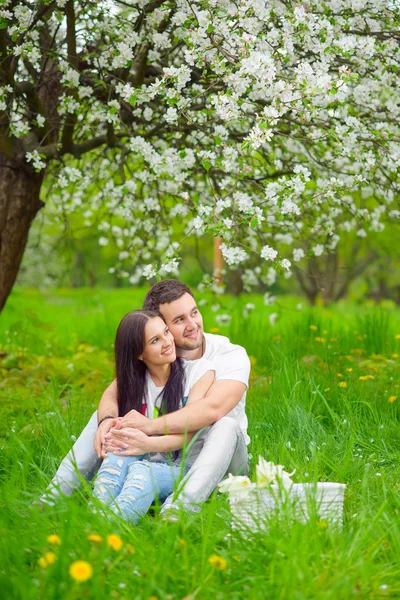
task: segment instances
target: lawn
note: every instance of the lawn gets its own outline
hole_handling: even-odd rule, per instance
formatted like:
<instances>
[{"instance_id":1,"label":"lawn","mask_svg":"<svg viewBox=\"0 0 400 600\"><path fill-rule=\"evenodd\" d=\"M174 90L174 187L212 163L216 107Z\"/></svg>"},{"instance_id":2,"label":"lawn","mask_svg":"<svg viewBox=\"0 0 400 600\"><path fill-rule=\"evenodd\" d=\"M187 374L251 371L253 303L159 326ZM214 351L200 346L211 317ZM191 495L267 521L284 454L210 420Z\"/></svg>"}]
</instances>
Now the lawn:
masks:
<instances>
[{"instance_id":1,"label":"lawn","mask_svg":"<svg viewBox=\"0 0 400 600\"><path fill-rule=\"evenodd\" d=\"M40 495L98 403L102 391L113 377L113 342L117 323L126 312L140 306L145 290L61 290L50 292L16 289L0 317L1 483L0 589L4 599L171 599L332 599L400 597L400 438L399 434L400 370L400 311L391 305L381 308L347 302L330 308L298 306L299 299L285 297L272 306L264 306L262 296L223 299L223 312L231 316L230 325L218 326L214 299L202 306L206 331L220 333L245 346L252 361L251 385L247 398L253 472L259 454L296 472L294 482L333 481L346 483L344 526L341 532L315 519L304 525L273 521L268 532L243 535L232 530L227 498L214 494L201 513L169 525L158 518L158 506L135 528L94 515L88 507L89 484L74 495L43 511L31 503ZM81 571L71 568L76 561L84 561Z\"/></svg>"}]
</instances>

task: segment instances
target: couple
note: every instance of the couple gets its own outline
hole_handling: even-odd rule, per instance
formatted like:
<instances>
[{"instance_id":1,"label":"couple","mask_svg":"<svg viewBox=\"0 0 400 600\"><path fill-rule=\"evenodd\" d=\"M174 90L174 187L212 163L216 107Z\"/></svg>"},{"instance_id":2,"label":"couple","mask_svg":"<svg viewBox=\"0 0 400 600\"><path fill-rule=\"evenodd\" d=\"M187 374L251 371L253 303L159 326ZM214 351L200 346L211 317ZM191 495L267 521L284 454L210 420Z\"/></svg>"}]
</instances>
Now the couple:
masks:
<instances>
[{"instance_id":1,"label":"couple","mask_svg":"<svg viewBox=\"0 0 400 600\"><path fill-rule=\"evenodd\" d=\"M98 410L92 417L71 451L64 459L42 500L51 504L60 492L69 495L79 484L79 474L89 480L93 476L104 458L93 492L99 500L108 504L115 513L135 522L145 513L156 496L165 501L162 510L168 517L177 507L197 511L226 473L244 473L248 471L247 437L247 419L245 413L245 400L250 368L248 356L243 348L232 344L225 337L204 333L202 319L191 290L184 284L174 279L156 283L146 295L142 311L132 311L121 321L116 338L116 379L103 394ZM180 487L181 491L176 501L172 493L175 482L181 473L185 474ZM194 436L194 440L181 452L177 452Z\"/></svg>"}]
</instances>

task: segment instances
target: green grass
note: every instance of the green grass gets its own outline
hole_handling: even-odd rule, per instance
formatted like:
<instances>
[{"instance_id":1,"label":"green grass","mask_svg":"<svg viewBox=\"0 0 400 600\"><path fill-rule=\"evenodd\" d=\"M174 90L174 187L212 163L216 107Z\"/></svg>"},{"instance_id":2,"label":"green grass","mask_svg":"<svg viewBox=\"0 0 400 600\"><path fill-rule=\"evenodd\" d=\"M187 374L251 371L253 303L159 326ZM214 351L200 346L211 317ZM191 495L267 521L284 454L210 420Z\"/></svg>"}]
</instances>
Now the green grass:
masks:
<instances>
[{"instance_id":1,"label":"green grass","mask_svg":"<svg viewBox=\"0 0 400 600\"><path fill-rule=\"evenodd\" d=\"M60 461L95 409L103 389L113 377L112 345L117 324L126 312L140 306L145 290L62 290L45 293L16 289L0 317L0 416L2 425L0 463L0 587L2 599L76 599L81 598L129 600L155 597L160 600L224 598L331 599L400 597L400 440L399 431L400 311L393 307L380 308L343 303L328 309L296 309L298 299L288 298L264 308L262 297L224 298L224 311L232 316L231 324L217 331L244 345L252 359L252 379L247 401L253 472L258 454L296 470L295 481L337 481L346 483L344 528L339 532L316 521L290 526L276 520L268 532L244 536L231 530L229 507L225 497L214 495L199 514L184 518L177 524L166 524L158 518L158 507L135 528L91 514L87 502L90 486L43 512L31 504L45 488ZM76 583L69 574L69 566L78 559L90 562L94 575L85 583ZM216 331L215 313L208 304L202 310L207 331ZM120 551L112 550L105 538L117 532L125 543ZM43 569L37 562L49 550L58 556L54 564ZM226 559L226 568L219 571L207 561L214 554ZM55 533L61 538L62 545L51 547L46 536ZM89 533L101 534L103 542L97 545L86 538ZM241 314L246 303L257 306L245 320ZM276 326L270 326L269 314L278 312Z\"/></svg>"}]
</instances>

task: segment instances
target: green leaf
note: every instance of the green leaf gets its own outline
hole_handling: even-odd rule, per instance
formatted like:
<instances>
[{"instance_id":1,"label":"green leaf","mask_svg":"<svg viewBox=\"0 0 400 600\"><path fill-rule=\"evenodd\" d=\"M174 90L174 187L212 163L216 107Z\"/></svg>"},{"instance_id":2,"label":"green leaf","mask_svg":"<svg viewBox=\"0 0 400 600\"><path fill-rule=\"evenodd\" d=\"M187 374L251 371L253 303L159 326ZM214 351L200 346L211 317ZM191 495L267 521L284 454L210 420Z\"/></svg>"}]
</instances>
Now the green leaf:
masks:
<instances>
[{"instance_id":1,"label":"green leaf","mask_svg":"<svg viewBox=\"0 0 400 600\"><path fill-rule=\"evenodd\" d=\"M215 139L215 143L216 145L220 145L222 142L222 140L220 136L216 136Z\"/></svg>"},{"instance_id":2,"label":"green leaf","mask_svg":"<svg viewBox=\"0 0 400 600\"><path fill-rule=\"evenodd\" d=\"M208 160L206 159L201 162L201 163L207 172L208 172L211 166L211 162Z\"/></svg>"},{"instance_id":3,"label":"green leaf","mask_svg":"<svg viewBox=\"0 0 400 600\"><path fill-rule=\"evenodd\" d=\"M6 29L8 25L8 23L7 19L3 18L1 19L0 20L0 30Z\"/></svg>"},{"instance_id":4,"label":"green leaf","mask_svg":"<svg viewBox=\"0 0 400 600\"><path fill-rule=\"evenodd\" d=\"M215 29L214 25L211 24L211 22L208 26L207 31L208 34L212 33Z\"/></svg>"}]
</instances>

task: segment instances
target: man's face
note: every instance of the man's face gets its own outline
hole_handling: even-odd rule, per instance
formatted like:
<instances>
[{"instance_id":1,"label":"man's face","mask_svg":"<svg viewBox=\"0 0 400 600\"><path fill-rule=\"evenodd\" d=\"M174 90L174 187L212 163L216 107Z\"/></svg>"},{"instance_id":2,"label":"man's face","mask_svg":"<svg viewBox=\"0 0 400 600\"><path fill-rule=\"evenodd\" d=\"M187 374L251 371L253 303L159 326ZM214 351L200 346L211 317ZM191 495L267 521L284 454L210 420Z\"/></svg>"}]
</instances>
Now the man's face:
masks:
<instances>
[{"instance_id":1,"label":"man's face","mask_svg":"<svg viewBox=\"0 0 400 600\"><path fill-rule=\"evenodd\" d=\"M176 347L185 350L195 350L202 346L203 338L203 321L194 299L190 294L186 293L181 297L169 303L164 303L159 306L159 310L175 340Z\"/></svg>"}]
</instances>

